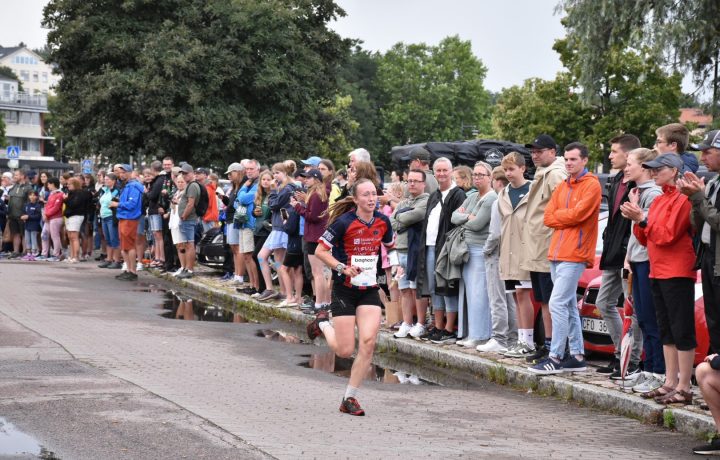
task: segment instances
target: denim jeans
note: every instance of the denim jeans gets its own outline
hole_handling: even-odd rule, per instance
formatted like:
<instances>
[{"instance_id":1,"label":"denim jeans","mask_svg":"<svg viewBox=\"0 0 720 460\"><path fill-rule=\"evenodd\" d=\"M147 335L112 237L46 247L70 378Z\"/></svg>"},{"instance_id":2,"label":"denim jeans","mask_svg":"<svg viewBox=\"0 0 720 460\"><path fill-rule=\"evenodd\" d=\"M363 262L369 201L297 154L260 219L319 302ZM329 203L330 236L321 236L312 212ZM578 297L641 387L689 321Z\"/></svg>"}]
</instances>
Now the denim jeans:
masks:
<instances>
[{"instance_id":1,"label":"denim jeans","mask_svg":"<svg viewBox=\"0 0 720 460\"><path fill-rule=\"evenodd\" d=\"M114 221L112 215L107 217L102 218L102 227L106 242L107 246L112 249L116 249L119 248L119 237L117 224Z\"/></svg>"},{"instance_id":2,"label":"denim jeans","mask_svg":"<svg viewBox=\"0 0 720 460\"><path fill-rule=\"evenodd\" d=\"M571 355L584 355L584 347L580 316L578 311L576 294L578 281L585 269L585 263L567 262L550 262L550 268L554 285L549 304L553 330L550 354L553 358L561 360L564 356L566 341L569 341L569 347Z\"/></svg>"},{"instance_id":3,"label":"denim jeans","mask_svg":"<svg viewBox=\"0 0 720 460\"><path fill-rule=\"evenodd\" d=\"M428 289L432 295L432 303L434 311L458 312L458 296L443 296L435 294L435 246L428 246L426 254L426 273L428 281Z\"/></svg>"},{"instance_id":4,"label":"denim jeans","mask_svg":"<svg viewBox=\"0 0 720 460\"><path fill-rule=\"evenodd\" d=\"M516 305L512 293L506 293L504 281L500 279L499 262L499 257L496 250L494 254L485 257L487 288L491 314L492 324L492 337L501 345L507 347L517 341Z\"/></svg>"},{"instance_id":5,"label":"denim jeans","mask_svg":"<svg viewBox=\"0 0 720 460\"><path fill-rule=\"evenodd\" d=\"M468 244L469 258L463 267L459 295L460 304L458 326L465 325L465 312L467 316L467 330L463 326L458 335L472 339L485 340L489 339L492 331L491 324L491 317L486 278L486 270L483 250L484 246Z\"/></svg>"},{"instance_id":6,"label":"denim jeans","mask_svg":"<svg viewBox=\"0 0 720 460\"><path fill-rule=\"evenodd\" d=\"M650 268L650 262L639 262L635 263L631 262L631 266L633 274L633 295L635 311L638 320L638 324L642 332L642 336L645 354L644 359L644 367L645 371L660 374L665 374L665 364L662 344L660 336L650 284L649 274Z\"/></svg>"}]
</instances>

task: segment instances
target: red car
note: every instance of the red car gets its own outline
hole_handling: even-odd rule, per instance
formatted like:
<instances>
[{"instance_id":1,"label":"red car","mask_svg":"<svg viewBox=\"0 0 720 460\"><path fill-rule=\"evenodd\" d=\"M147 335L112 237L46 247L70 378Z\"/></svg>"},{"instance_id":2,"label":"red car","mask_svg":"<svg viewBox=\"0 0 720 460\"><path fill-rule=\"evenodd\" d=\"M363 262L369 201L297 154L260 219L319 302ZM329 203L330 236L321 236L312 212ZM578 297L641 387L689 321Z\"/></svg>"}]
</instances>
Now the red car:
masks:
<instances>
[{"instance_id":1,"label":"red car","mask_svg":"<svg viewBox=\"0 0 720 460\"><path fill-rule=\"evenodd\" d=\"M586 270L583 276L587 284L581 299L578 303L581 319L585 350L588 351L610 355L614 354L614 347L605 322L596 306L596 301L601 283L601 271L598 267L602 249L602 240L599 239L596 254L596 262L594 268ZM700 364L709 352L709 339L704 310L704 304L700 273L698 270L695 288L695 318L697 347L695 354L695 365ZM607 213L601 215L599 235L601 235L607 223ZM621 294L617 306L622 319L624 299ZM578 291L582 288L579 284ZM592 276L591 280L586 278Z\"/></svg>"}]
</instances>

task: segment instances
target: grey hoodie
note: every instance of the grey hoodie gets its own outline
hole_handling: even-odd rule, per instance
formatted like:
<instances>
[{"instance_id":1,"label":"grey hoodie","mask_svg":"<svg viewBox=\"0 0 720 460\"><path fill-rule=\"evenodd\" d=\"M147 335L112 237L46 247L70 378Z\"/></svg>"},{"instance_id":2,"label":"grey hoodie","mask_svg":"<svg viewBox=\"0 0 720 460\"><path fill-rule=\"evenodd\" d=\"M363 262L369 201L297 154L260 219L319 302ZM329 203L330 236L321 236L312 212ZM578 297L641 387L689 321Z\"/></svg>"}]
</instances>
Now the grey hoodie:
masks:
<instances>
[{"instance_id":1,"label":"grey hoodie","mask_svg":"<svg viewBox=\"0 0 720 460\"><path fill-rule=\"evenodd\" d=\"M646 218L650 206L653 200L662 193L661 187L657 186L653 180L650 180L642 184L637 185L640 195L639 206L643 211ZM647 262L649 259L646 247L640 244L635 236L631 227L630 237L627 248L627 260L631 262ZM632 226L636 225L634 222Z\"/></svg>"}]
</instances>

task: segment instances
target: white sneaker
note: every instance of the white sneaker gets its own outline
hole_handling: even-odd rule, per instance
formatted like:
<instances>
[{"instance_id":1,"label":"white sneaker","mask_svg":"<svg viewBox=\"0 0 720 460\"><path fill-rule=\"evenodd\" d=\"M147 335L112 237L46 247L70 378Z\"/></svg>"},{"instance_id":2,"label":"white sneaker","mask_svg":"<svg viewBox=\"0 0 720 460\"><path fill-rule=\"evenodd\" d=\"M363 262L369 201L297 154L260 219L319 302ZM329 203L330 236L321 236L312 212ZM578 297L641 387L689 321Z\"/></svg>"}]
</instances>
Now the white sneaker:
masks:
<instances>
[{"instance_id":1,"label":"white sneaker","mask_svg":"<svg viewBox=\"0 0 720 460\"><path fill-rule=\"evenodd\" d=\"M481 341L477 339L467 338L468 339L461 340L456 342L456 345L463 347L471 348L475 348L479 345Z\"/></svg>"},{"instance_id":2,"label":"white sneaker","mask_svg":"<svg viewBox=\"0 0 720 460\"><path fill-rule=\"evenodd\" d=\"M645 382L650 378L652 374L648 372L638 372L629 376L623 380L614 380L615 384L624 389L631 389Z\"/></svg>"},{"instance_id":3,"label":"white sneaker","mask_svg":"<svg viewBox=\"0 0 720 460\"><path fill-rule=\"evenodd\" d=\"M176 277L181 274L184 270L183 266L182 268L181 266L176 272L172 273L172 275L170 276ZM122 266L125 267L125 265Z\"/></svg>"},{"instance_id":4,"label":"white sneaker","mask_svg":"<svg viewBox=\"0 0 720 460\"><path fill-rule=\"evenodd\" d=\"M411 337L415 338L419 338L425 334L426 333L426 329L424 325L419 323L417 323L411 327L408 333Z\"/></svg>"},{"instance_id":5,"label":"white sneaker","mask_svg":"<svg viewBox=\"0 0 720 460\"><path fill-rule=\"evenodd\" d=\"M523 342L519 341L517 345L513 348L504 353L504 356L509 357L513 357L517 358L521 357L525 357L532 354L536 352L534 345L530 345Z\"/></svg>"},{"instance_id":6,"label":"white sneaker","mask_svg":"<svg viewBox=\"0 0 720 460\"><path fill-rule=\"evenodd\" d=\"M638 383L638 384L632 387L632 391L636 393L646 393L654 390L658 388L663 385L664 381L664 376L651 373L645 372L642 374L648 374L642 383Z\"/></svg>"},{"instance_id":7,"label":"white sneaker","mask_svg":"<svg viewBox=\"0 0 720 460\"><path fill-rule=\"evenodd\" d=\"M476 348L477 351L482 352L490 352L499 353L503 354L508 352L507 348L503 346L493 338L492 338L485 343L486 344L478 345Z\"/></svg>"},{"instance_id":8,"label":"white sneaker","mask_svg":"<svg viewBox=\"0 0 720 460\"><path fill-rule=\"evenodd\" d=\"M142 263L140 262L139 261L136 265L136 271L142 271L144 268Z\"/></svg>"},{"instance_id":9,"label":"white sneaker","mask_svg":"<svg viewBox=\"0 0 720 460\"><path fill-rule=\"evenodd\" d=\"M125 262L124 261L121 268L121 272L122 270L123 272L127 271L127 263Z\"/></svg>"},{"instance_id":10,"label":"white sneaker","mask_svg":"<svg viewBox=\"0 0 720 460\"><path fill-rule=\"evenodd\" d=\"M404 322L402 322L397 332L393 334L395 338L406 338L410 332L413 326L410 325Z\"/></svg>"}]
</instances>

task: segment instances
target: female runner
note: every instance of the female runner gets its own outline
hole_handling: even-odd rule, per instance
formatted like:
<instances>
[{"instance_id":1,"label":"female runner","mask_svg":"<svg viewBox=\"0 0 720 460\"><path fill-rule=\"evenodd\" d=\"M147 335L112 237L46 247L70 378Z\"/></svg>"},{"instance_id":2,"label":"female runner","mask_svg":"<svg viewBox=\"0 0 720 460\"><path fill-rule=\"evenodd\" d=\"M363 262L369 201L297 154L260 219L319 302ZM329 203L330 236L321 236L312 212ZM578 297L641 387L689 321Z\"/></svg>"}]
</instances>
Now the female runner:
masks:
<instances>
[{"instance_id":1,"label":"female runner","mask_svg":"<svg viewBox=\"0 0 720 460\"><path fill-rule=\"evenodd\" d=\"M327 310L321 310L307 328L308 336L313 339L322 334L333 351L340 357L351 357L355 349L355 329L357 325L359 342L357 354L352 367L349 382L340 407L341 412L359 416L366 415L357 399L358 389L371 362L381 318L381 305L376 273L381 244L390 250L388 256L393 267L398 267L398 258L394 248L394 240L390 222L386 216L376 211L377 191L374 183L366 179L359 179L352 188L351 196L339 201L331 207L328 228L320 239L315 256L335 271L332 301L330 307L332 314L332 325Z\"/></svg>"}]
</instances>

